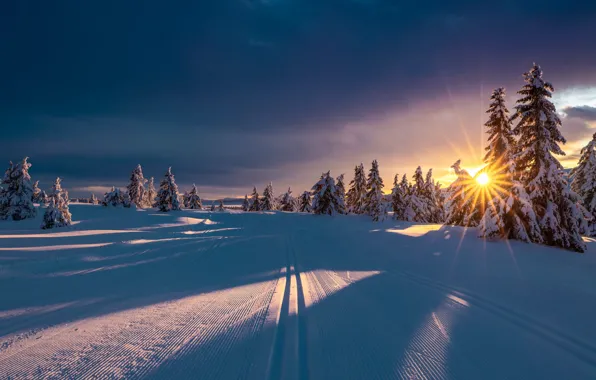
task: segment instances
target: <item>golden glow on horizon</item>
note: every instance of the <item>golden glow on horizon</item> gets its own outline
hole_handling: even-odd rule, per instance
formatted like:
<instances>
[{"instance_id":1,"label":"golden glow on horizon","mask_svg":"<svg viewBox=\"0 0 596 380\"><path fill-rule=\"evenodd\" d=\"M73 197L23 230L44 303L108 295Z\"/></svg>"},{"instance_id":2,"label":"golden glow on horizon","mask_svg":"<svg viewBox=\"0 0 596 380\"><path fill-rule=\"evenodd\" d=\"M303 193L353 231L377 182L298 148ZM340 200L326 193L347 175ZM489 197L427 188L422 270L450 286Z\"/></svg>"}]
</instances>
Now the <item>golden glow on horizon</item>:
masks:
<instances>
[{"instance_id":1,"label":"golden glow on horizon","mask_svg":"<svg viewBox=\"0 0 596 380\"><path fill-rule=\"evenodd\" d=\"M489 184L490 180L490 179L486 172L479 174L476 178L477 183L482 186L485 186Z\"/></svg>"}]
</instances>

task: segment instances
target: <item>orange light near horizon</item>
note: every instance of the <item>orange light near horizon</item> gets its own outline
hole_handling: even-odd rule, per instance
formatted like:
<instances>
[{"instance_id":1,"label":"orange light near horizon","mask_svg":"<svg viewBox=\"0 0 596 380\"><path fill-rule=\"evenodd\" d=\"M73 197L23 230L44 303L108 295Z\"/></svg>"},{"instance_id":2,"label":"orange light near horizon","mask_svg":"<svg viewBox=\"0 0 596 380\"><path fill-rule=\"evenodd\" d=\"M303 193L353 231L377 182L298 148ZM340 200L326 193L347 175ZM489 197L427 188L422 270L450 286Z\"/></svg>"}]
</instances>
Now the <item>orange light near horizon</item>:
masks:
<instances>
[{"instance_id":1,"label":"orange light near horizon","mask_svg":"<svg viewBox=\"0 0 596 380\"><path fill-rule=\"evenodd\" d=\"M485 186L489 184L490 182L490 178L487 173L480 173L476 178L477 183L481 186Z\"/></svg>"}]
</instances>

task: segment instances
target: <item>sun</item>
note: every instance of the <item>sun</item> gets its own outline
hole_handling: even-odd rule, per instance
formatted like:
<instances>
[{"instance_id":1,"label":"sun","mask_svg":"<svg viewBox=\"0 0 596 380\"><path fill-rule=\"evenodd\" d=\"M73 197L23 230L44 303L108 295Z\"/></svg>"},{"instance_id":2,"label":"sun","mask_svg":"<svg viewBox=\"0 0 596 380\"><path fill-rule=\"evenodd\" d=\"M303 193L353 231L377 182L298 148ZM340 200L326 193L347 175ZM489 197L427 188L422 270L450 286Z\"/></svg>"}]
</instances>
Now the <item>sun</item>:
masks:
<instances>
[{"instance_id":1,"label":"sun","mask_svg":"<svg viewBox=\"0 0 596 380\"><path fill-rule=\"evenodd\" d=\"M490 181L490 179L487 173L480 173L476 178L477 183L482 186L486 186Z\"/></svg>"}]
</instances>

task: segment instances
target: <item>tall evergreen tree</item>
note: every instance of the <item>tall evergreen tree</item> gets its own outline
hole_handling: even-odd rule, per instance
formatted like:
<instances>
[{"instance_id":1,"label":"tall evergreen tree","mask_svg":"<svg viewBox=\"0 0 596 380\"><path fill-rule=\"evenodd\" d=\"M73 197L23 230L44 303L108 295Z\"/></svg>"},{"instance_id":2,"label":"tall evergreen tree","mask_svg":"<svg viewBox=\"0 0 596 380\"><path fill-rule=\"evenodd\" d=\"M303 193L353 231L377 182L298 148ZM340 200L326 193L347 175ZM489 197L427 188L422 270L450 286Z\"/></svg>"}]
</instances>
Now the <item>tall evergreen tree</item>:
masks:
<instances>
[{"instance_id":1,"label":"tall evergreen tree","mask_svg":"<svg viewBox=\"0 0 596 380\"><path fill-rule=\"evenodd\" d=\"M517 101L516 112L511 119L519 121L513 130L519 138L515 165L535 211L544 243L583 253L586 247L580 234L581 223L584 223L582 210L578 206L578 198L570 190L560 162L552 154L565 155L559 145L566 142L560 131L561 123L554 105L550 100L554 87L543 80L541 68L535 63L531 70L524 74L526 83L518 93L522 97Z\"/></svg>"},{"instance_id":2,"label":"tall evergreen tree","mask_svg":"<svg viewBox=\"0 0 596 380\"><path fill-rule=\"evenodd\" d=\"M197 209L199 210L203 208L202 202L195 184L194 183L190 191L187 196L186 201L186 205L185 207L189 209Z\"/></svg>"},{"instance_id":3,"label":"tall evergreen tree","mask_svg":"<svg viewBox=\"0 0 596 380\"><path fill-rule=\"evenodd\" d=\"M386 214L386 208L384 203L382 190L384 186L382 178L380 177L378 163L376 159L374 159L367 180L367 191L364 204L364 209L368 215L372 216L373 220L376 221L384 219Z\"/></svg>"},{"instance_id":4,"label":"tall evergreen tree","mask_svg":"<svg viewBox=\"0 0 596 380\"><path fill-rule=\"evenodd\" d=\"M275 208L274 196L273 191L272 183L269 183L264 190L261 205L261 211L267 211L274 210Z\"/></svg>"},{"instance_id":5,"label":"tall evergreen tree","mask_svg":"<svg viewBox=\"0 0 596 380\"><path fill-rule=\"evenodd\" d=\"M335 185L335 181L328 170L328 173L323 173L320 180L313 186L312 191L313 196L312 201L312 209L313 213L318 214L333 215L338 213L339 204L337 196L337 191Z\"/></svg>"},{"instance_id":6,"label":"tall evergreen tree","mask_svg":"<svg viewBox=\"0 0 596 380\"><path fill-rule=\"evenodd\" d=\"M72 221L72 216L69 210L69 205L68 196L62 188L61 183L61 179L57 177L52 189L52 193L49 197L49 204L44 214L43 222L41 226L42 229L48 229L67 226L71 225Z\"/></svg>"},{"instance_id":7,"label":"tall evergreen tree","mask_svg":"<svg viewBox=\"0 0 596 380\"><path fill-rule=\"evenodd\" d=\"M145 183L148 181L144 178L141 165L140 164L131 172L130 182L127 187L127 191L130 201L130 203L135 205L138 207L143 207L146 202L144 201L145 193Z\"/></svg>"},{"instance_id":8,"label":"tall evergreen tree","mask_svg":"<svg viewBox=\"0 0 596 380\"><path fill-rule=\"evenodd\" d=\"M486 165L483 170L489 175L492 184L482 191L489 196L479 228L481 237L490 238L500 237L525 241L540 241L540 233L533 208L523 185L518 181L515 171L514 153L516 145L511 126L508 110L505 105L505 90L501 88L496 88L491 95L491 101L488 111L489 119L485 124L489 138L484 159Z\"/></svg>"},{"instance_id":9,"label":"tall evergreen tree","mask_svg":"<svg viewBox=\"0 0 596 380\"><path fill-rule=\"evenodd\" d=\"M461 160L458 160L450 167L454 169L457 179L448 187L445 205L445 223L450 225L471 226L476 226L480 218L475 204L474 189L476 184L472 176L466 170L461 168Z\"/></svg>"},{"instance_id":10,"label":"tall evergreen tree","mask_svg":"<svg viewBox=\"0 0 596 380\"><path fill-rule=\"evenodd\" d=\"M348 213L348 209L346 205L346 193L344 181L344 174L340 174L336 179L336 188L338 204L338 213L342 214L346 214Z\"/></svg>"},{"instance_id":11,"label":"tall evergreen tree","mask_svg":"<svg viewBox=\"0 0 596 380\"><path fill-rule=\"evenodd\" d=\"M154 177L150 177L147 188L144 194L144 199L145 207L152 208L150 207L155 207L156 195L157 195L154 183Z\"/></svg>"},{"instance_id":12,"label":"tall evergreen tree","mask_svg":"<svg viewBox=\"0 0 596 380\"><path fill-rule=\"evenodd\" d=\"M411 193L411 204L415 214L414 219L415 222L420 222L424 223L429 222L430 214L430 208L428 196L426 192L426 184L423 176L421 167L418 166L413 176L413 185Z\"/></svg>"},{"instance_id":13,"label":"tall evergreen tree","mask_svg":"<svg viewBox=\"0 0 596 380\"><path fill-rule=\"evenodd\" d=\"M160 188L157 194L156 201L156 206L159 210L163 212L167 212L173 210L180 210L180 206L178 188L175 182L174 174L172 172L170 167L165 174L160 184Z\"/></svg>"},{"instance_id":14,"label":"tall evergreen tree","mask_svg":"<svg viewBox=\"0 0 596 380\"><path fill-rule=\"evenodd\" d=\"M303 192L299 199L298 210L300 212L304 212L309 213L312 211L311 204L312 203L311 198L311 193L307 191L306 191L304 192Z\"/></svg>"},{"instance_id":15,"label":"tall evergreen tree","mask_svg":"<svg viewBox=\"0 0 596 380\"><path fill-rule=\"evenodd\" d=\"M107 207L107 206L118 207L125 206L125 201L124 194L120 189L113 186L112 189L104 194L104 198L103 205Z\"/></svg>"},{"instance_id":16,"label":"tall evergreen tree","mask_svg":"<svg viewBox=\"0 0 596 380\"><path fill-rule=\"evenodd\" d=\"M36 217L36 210L32 200L33 198L33 187L31 183L31 178L29 174L29 169L31 165L28 161L28 157L26 157L20 162L14 165L11 161L9 167L6 171L2 183L2 187L0 191L0 219L9 219L17 221L29 218Z\"/></svg>"},{"instance_id":17,"label":"tall evergreen tree","mask_svg":"<svg viewBox=\"0 0 596 380\"><path fill-rule=\"evenodd\" d=\"M294 198L291 194L292 194L291 188L288 188L288 190L283 196L281 200L280 207L282 211L290 212L294 212L296 207L296 202Z\"/></svg>"},{"instance_id":18,"label":"tall evergreen tree","mask_svg":"<svg viewBox=\"0 0 596 380\"><path fill-rule=\"evenodd\" d=\"M404 214L405 195L402 187L400 183L398 174L395 174L393 183L392 196L391 195L392 202L392 206L394 213L394 219L399 220L404 220Z\"/></svg>"},{"instance_id":19,"label":"tall evergreen tree","mask_svg":"<svg viewBox=\"0 0 596 380\"><path fill-rule=\"evenodd\" d=\"M355 167L355 172L354 179L350 183L350 188L347 193L346 200L348 212L358 214L365 213L364 207L367 189L367 184L365 172L363 164L361 164Z\"/></svg>"},{"instance_id":20,"label":"tall evergreen tree","mask_svg":"<svg viewBox=\"0 0 596 380\"><path fill-rule=\"evenodd\" d=\"M596 236L596 149L596 134L595 132L591 140L586 146L582 148L578 166L573 169L570 174L572 179L571 185L571 189L579 195L590 218L588 231L583 232L590 236Z\"/></svg>"},{"instance_id":21,"label":"tall evergreen tree","mask_svg":"<svg viewBox=\"0 0 596 380\"><path fill-rule=\"evenodd\" d=\"M415 207L415 203L417 203L413 189L413 187L408 182L406 174L403 174L400 184L401 191L403 195L403 204L400 213L401 220L408 221L414 221L416 216Z\"/></svg>"},{"instance_id":22,"label":"tall evergreen tree","mask_svg":"<svg viewBox=\"0 0 596 380\"><path fill-rule=\"evenodd\" d=\"M249 211L254 212L262 211L261 210L261 204L258 192L257 193L256 187L254 187L251 199L251 203Z\"/></svg>"},{"instance_id":23,"label":"tall evergreen tree","mask_svg":"<svg viewBox=\"0 0 596 380\"><path fill-rule=\"evenodd\" d=\"M246 212L249 211L250 207L250 203L248 199L248 195L246 194L242 204L242 210Z\"/></svg>"}]
</instances>

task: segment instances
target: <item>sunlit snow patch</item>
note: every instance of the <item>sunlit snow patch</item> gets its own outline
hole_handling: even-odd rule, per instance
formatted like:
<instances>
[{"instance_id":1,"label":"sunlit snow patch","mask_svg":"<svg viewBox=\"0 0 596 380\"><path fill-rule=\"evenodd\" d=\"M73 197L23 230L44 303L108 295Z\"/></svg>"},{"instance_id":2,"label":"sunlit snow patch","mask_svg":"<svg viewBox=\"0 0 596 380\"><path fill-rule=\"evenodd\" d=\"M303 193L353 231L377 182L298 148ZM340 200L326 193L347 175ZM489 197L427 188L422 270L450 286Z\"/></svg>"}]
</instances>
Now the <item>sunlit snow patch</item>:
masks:
<instances>
[{"instance_id":1,"label":"sunlit snow patch","mask_svg":"<svg viewBox=\"0 0 596 380\"><path fill-rule=\"evenodd\" d=\"M107 246L114 243L96 243L94 244L82 244L60 245L47 246L27 247L18 247L4 248L0 248L0 251L52 251L72 249L95 248Z\"/></svg>"},{"instance_id":2,"label":"sunlit snow patch","mask_svg":"<svg viewBox=\"0 0 596 380\"><path fill-rule=\"evenodd\" d=\"M437 231L443 226L436 224L432 224L430 225L414 225L404 229L386 229L385 232L395 233L413 237L419 237L424 235L428 233L428 232Z\"/></svg>"}]
</instances>

